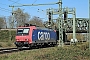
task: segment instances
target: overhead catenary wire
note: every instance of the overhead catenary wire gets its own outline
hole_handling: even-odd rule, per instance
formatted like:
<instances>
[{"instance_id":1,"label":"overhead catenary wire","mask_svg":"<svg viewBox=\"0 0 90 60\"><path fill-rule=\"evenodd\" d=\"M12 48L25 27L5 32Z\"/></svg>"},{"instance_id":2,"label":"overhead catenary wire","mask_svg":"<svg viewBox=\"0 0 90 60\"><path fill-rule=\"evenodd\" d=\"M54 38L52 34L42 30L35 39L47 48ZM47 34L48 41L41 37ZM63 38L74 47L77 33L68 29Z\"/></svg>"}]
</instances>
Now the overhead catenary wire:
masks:
<instances>
[{"instance_id":1,"label":"overhead catenary wire","mask_svg":"<svg viewBox=\"0 0 90 60\"><path fill-rule=\"evenodd\" d=\"M8 0L12 2L15 2L13 4L16 3L16 4L19 4L22 5L21 3L18 3L18 1L20 1L21 0L13 1L13 0ZM33 7L34 8L38 9L38 10L41 10L41 9L38 9L39 8ZM37 0L34 1L32 4L34 4ZM32 8L31 6L30 8ZM13 5L11 4L11 5ZM21 7L21 6L20 6ZM42 10L43 11L43 10Z\"/></svg>"},{"instance_id":2,"label":"overhead catenary wire","mask_svg":"<svg viewBox=\"0 0 90 60\"><path fill-rule=\"evenodd\" d=\"M9 1L16 3L16 4L23 5L20 3L17 2L21 0L18 0L16 2L12 0L9 0ZM37 0L34 1L32 4L33 5ZM42 10L35 7L34 7L33 8L35 8L39 10ZM18 7L21 7L21 6L18 6ZM11 4L12 5L12 4ZM31 7L32 8L32 7Z\"/></svg>"},{"instance_id":3,"label":"overhead catenary wire","mask_svg":"<svg viewBox=\"0 0 90 60\"><path fill-rule=\"evenodd\" d=\"M34 4L37 0L36 0L32 3Z\"/></svg>"},{"instance_id":4,"label":"overhead catenary wire","mask_svg":"<svg viewBox=\"0 0 90 60\"><path fill-rule=\"evenodd\" d=\"M41 11L44 13L44 10L38 8L36 8L38 11L37 12L41 12ZM37 2L37 0L36 0L32 3L33 4ZM34 7L35 8L35 7ZM46 17L45 18L46 18Z\"/></svg>"},{"instance_id":5,"label":"overhead catenary wire","mask_svg":"<svg viewBox=\"0 0 90 60\"><path fill-rule=\"evenodd\" d=\"M20 5L22 4L17 2L21 1L19 0L16 1L10 0L7 1L14 2L10 5L17 3L16 4L20 4Z\"/></svg>"},{"instance_id":6,"label":"overhead catenary wire","mask_svg":"<svg viewBox=\"0 0 90 60\"><path fill-rule=\"evenodd\" d=\"M15 1L11 0L8 1L10 1L17 4L21 5L23 4L19 3L17 2L21 0L19 0ZM34 8L38 10L37 12L43 11L41 12L45 11L44 10L34 7L33 6L33 10ZM34 0L35 1L31 4L33 4L37 2L37 0ZM32 8L31 6L30 8ZM21 6L20 5L20 7L21 7Z\"/></svg>"},{"instance_id":7,"label":"overhead catenary wire","mask_svg":"<svg viewBox=\"0 0 90 60\"><path fill-rule=\"evenodd\" d=\"M9 6L6 4L4 4L0 2L0 5Z\"/></svg>"},{"instance_id":8,"label":"overhead catenary wire","mask_svg":"<svg viewBox=\"0 0 90 60\"><path fill-rule=\"evenodd\" d=\"M1 12L2 11L11 13L11 10L4 8L0 7Z\"/></svg>"},{"instance_id":9,"label":"overhead catenary wire","mask_svg":"<svg viewBox=\"0 0 90 60\"><path fill-rule=\"evenodd\" d=\"M11 13L11 10L4 8L0 7L1 12L2 11ZM0 5L8 6L10 5L5 4L0 2Z\"/></svg>"},{"instance_id":10,"label":"overhead catenary wire","mask_svg":"<svg viewBox=\"0 0 90 60\"><path fill-rule=\"evenodd\" d=\"M21 5L23 4L17 2L21 1L19 0L15 1L11 0L8 0L14 3L11 4L11 5L15 3ZM35 3L37 1L35 0L33 3Z\"/></svg>"}]
</instances>

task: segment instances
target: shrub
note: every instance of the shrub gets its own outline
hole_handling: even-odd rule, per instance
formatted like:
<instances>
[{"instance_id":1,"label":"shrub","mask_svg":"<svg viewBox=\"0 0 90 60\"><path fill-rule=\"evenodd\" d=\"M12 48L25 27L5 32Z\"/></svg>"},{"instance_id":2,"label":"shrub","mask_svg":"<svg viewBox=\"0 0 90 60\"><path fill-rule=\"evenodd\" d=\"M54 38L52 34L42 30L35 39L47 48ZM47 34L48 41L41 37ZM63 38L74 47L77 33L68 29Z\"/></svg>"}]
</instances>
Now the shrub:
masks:
<instances>
[{"instance_id":1,"label":"shrub","mask_svg":"<svg viewBox=\"0 0 90 60\"><path fill-rule=\"evenodd\" d=\"M3 30L1 30L0 33L0 41L4 41L13 40L15 40L16 31ZM11 39L10 38L10 32L11 34Z\"/></svg>"}]
</instances>

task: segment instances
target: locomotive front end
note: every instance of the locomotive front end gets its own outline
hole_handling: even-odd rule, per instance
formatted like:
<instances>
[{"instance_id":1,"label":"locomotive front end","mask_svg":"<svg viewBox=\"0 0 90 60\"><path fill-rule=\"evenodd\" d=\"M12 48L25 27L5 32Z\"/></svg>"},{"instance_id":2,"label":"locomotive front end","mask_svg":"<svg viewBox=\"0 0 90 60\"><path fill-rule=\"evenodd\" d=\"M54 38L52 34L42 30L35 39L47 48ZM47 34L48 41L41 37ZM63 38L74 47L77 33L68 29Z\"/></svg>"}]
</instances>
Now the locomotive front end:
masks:
<instances>
[{"instance_id":1,"label":"locomotive front end","mask_svg":"<svg viewBox=\"0 0 90 60\"><path fill-rule=\"evenodd\" d=\"M30 28L25 28L21 27L23 28L18 28L17 31L17 33L15 38L16 40L15 44L17 47L20 46L18 47L23 46L21 47L25 46L28 46L30 39L30 35L29 37L30 33Z\"/></svg>"}]
</instances>

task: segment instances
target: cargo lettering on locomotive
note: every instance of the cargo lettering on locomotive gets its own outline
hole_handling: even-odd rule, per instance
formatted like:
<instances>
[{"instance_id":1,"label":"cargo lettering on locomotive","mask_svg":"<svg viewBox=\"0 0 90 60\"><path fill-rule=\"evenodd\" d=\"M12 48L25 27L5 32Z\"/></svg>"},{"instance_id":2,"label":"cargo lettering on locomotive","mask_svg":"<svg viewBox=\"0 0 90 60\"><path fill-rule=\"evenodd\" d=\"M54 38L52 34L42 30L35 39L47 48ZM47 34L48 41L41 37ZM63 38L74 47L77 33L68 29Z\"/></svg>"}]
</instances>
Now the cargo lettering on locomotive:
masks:
<instances>
[{"instance_id":1,"label":"cargo lettering on locomotive","mask_svg":"<svg viewBox=\"0 0 90 60\"><path fill-rule=\"evenodd\" d=\"M39 30L38 35L38 40L50 40L50 33L48 32L40 32Z\"/></svg>"}]
</instances>

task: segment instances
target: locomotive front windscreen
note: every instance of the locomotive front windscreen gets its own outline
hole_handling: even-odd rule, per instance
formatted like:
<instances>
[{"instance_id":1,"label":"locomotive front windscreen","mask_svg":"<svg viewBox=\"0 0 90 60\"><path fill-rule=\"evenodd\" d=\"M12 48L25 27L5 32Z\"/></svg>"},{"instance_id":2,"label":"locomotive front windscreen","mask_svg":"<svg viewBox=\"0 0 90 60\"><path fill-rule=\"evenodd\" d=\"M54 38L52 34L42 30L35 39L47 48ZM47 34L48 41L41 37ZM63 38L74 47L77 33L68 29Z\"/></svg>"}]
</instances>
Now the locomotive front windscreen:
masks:
<instances>
[{"instance_id":1,"label":"locomotive front windscreen","mask_svg":"<svg viewBox=\"0 0 90 60\"><path fill-rule=\"evenodd\" d=\"M18 28L17 31L17 35L29 35L29 32L30 28Z\"/></svg>"}]
</instances>

